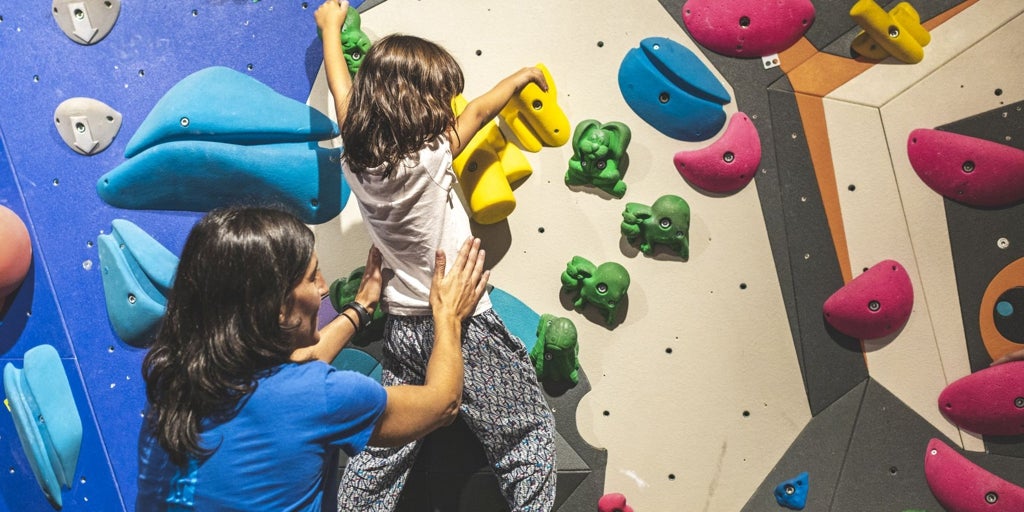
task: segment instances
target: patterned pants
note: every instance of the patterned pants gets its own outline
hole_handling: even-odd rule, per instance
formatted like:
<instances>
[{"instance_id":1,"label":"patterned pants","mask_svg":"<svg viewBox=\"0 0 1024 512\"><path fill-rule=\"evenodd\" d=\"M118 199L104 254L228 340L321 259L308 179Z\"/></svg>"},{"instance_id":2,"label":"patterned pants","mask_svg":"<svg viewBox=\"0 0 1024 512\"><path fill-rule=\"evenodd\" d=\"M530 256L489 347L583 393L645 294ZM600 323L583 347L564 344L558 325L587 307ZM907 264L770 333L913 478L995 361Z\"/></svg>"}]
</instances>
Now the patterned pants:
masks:
<instances>
[{"instance_id":1,"label":"patterned pants","mask_svg":"<svg viewBox=\"0 0 1024 512\"><path fill-rule=\"evenodd\" d=\"M464 388L460 415L481 442L511 510L518 512L549 511L553 506L555 494L555 470L554 419L540 389L533 366L522 342L510 333L492 309L463 323L462 350L465 363ZM338 497L339 512L393 511L418 452L421 440L397 448L368 447L350 460L341 479ZM434 337L433 317L403 317L389 316L384 335L383 385L422 384Z\"/></svg>"}]
</instances>

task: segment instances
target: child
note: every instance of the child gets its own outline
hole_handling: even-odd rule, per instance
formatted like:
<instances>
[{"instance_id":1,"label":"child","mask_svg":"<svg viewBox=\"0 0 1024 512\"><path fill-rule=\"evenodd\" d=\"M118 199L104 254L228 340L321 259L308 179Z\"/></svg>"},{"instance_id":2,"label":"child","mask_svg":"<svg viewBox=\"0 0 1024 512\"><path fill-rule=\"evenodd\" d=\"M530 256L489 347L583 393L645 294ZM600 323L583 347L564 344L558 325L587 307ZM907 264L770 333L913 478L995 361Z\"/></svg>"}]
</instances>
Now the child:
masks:
<instances>
[{"instance_id":1,"label":"child","mask_svg":"<svg viewBox=\"0 0 1024 512\"><path fill-rule=\"evenodd\" d=\"M470 234L469 217L456 194L452 160L484 124L492 120L509 99L532 81L546 91L547 85L539 68L525 68L500 81L493 89L471 102L456 119L450 101L463 90L464 76L451 54L435 44L413 36L391 35L373 44L354 79L349 76L342 55L339 34L349 3L327 0L314 15L323 35L325 69L344 143L343 172L357 201L374 245L381 251L386 268L382 305L388 316L384 337L383 385L420 382L434 342L428 295L435 246L452 255ZM485 295L464 328L462 337L465 372L461 416L482 442L511 511L544 511L552 509L555 492L554 419L542 393L524 345L506 329ZM418 449L418 441L397 449L371 449L351 459L342 479L339 495L339 510L368 511L394 510Z\"/></svg>"}]
</instances>

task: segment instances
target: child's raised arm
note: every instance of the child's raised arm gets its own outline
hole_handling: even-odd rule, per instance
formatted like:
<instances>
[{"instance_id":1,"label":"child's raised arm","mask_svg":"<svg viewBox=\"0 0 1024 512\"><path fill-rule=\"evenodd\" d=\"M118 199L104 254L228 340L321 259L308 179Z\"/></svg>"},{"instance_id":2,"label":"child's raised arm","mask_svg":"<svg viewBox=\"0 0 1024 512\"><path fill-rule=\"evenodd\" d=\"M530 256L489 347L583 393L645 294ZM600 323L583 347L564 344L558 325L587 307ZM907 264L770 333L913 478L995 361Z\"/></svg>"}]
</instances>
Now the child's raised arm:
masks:
<instances>
[{"instance_id":1,"label":"child's raised arm","mask_svg":"<svg viewBox=\"0 0 1024 512\"><path fill-rule=\"evenodd\" d=\"M492 120L514 95L518 94L529 83L536 83L542 90L547 91L548 85L541 70L536 67L526 67L507 77L494 86L490 91L468 103L466 107L456 120L454 134L449 134L450 143L453 156L458 156L464 147L484 124Z\"/></svg>"},{"instance_id":2,"label":"child's raised arm","mask_svg":"<svg viewBox=\"0 0 1024 512\"><path fill-rule=\"evenodd\" d=\"M324 64L329 88L333 96L337 116L336 120L339 126L343 125L347 114L349 92L351 88L351 77L347 68L342 51L341 32L349 7L349 1L327 0L315 11L314 16L317 25L320 30L323 43Z\"/></svg>"}]
</instances>

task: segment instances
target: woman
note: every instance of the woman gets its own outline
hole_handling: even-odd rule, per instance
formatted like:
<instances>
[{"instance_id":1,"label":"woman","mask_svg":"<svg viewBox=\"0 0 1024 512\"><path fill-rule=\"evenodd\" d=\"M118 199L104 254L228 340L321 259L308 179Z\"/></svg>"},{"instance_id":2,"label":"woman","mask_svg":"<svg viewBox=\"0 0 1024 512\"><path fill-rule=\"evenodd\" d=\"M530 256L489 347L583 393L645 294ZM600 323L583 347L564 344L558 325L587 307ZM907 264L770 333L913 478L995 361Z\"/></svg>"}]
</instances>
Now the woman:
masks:
<instances>
[{"instance_id":1,"label":"woman","mask_svg":"<svg viewBox=\"0 0 1024 512\"><path fill-rule=\"evenodd\" d=\"M464 242L449 273L445 273L446 256L439 250L430 298L437 335L423 385L384 387L359 373L336 371L329 364L357 330L364 328L378 300L381 284L380 253L371 248L356 300L326 327L317 331L317 310L327 289L320 274L311 231L292 214L261 208L233 208L214 211L196 223L184 246L162 328L142 364L149 403L139 441L139 490L136 510L321 510L325 478L336 447L353 456L367 445L400 446L454 420L461 401L463 366L460 343L462 320L471 314L484 291L489 273L483 270L484 252L475 238Z\"/></svg>"}]
</instances>

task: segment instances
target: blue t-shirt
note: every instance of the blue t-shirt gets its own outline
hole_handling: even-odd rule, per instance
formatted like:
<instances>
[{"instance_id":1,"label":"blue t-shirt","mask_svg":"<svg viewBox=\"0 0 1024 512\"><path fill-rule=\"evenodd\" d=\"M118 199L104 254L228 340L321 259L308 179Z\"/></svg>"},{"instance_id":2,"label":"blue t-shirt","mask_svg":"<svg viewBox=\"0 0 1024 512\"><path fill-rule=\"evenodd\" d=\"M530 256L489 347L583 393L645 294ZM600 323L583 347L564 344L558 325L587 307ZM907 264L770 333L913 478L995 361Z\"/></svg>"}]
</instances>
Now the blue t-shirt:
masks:
<instances>
[{"instance_id":1,"label":"blue t-shirt","mask_svg":"<svg viewBox=\"0 0 1024 512\"><path fill-rule=\"evenodd\" d=\"M188 468L174 467L156 441L143 428L139 443L139 491L135 510L259 510L320 511L324 488L325 463L332 459L333 448L339 448L350 456L364 449L386 404L386 392L378 382L356 372L340 371L322 362L284 364L270 375L260 379L256 389L241 406L238 414L227 422L207 428L201 435L202 446L217 449L209 458Z\"/></svg>"}]
</instances>

